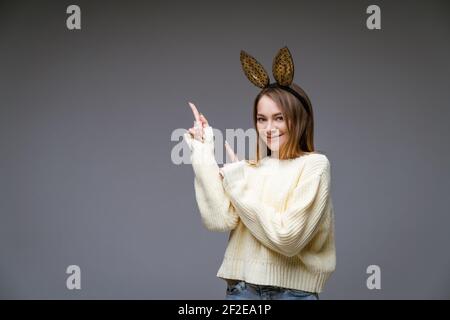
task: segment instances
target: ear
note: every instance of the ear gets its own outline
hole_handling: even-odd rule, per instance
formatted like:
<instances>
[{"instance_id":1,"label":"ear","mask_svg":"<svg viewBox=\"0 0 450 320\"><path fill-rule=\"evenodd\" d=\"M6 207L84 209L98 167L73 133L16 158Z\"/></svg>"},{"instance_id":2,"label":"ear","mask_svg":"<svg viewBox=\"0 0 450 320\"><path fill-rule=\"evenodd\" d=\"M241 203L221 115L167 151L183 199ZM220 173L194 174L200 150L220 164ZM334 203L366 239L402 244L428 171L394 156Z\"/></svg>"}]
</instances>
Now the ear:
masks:
<instances>
[{"instance_id":1,"label":"ear","mask_svg":"<svg viewBox=\"0 0 450 320\"><path fill-rule=\"evenodd\" d=\"M262 88L266 87L269 83L269 78L268 74L261 64L253 57L241 49L240 55L240 59L243 70L248 80L258 87Z\"/></svg>"},{"instance_id":2,"label":"ear","mask_svg":"<svg viewBox=\"0 0 450 320\"><path fill-rule=\"evenodd\" d=\"M294 76L294 66L292 57L288 48L285 46L279 50L273 61L272 70L273 75L276 81L279 85L288 86L292 83Z\"/></svg>"}]
</instances>

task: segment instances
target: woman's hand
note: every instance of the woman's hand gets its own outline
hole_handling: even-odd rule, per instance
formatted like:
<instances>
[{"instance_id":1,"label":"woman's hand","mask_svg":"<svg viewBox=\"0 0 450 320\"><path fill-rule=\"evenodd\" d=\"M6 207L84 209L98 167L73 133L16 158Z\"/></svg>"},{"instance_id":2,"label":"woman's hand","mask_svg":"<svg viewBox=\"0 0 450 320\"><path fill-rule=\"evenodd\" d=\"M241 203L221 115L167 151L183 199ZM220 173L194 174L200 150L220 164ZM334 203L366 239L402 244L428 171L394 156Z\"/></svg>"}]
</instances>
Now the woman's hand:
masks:
<instances>
[{"instance_id":1,"label":"woman's hand","mask_svg":"<svg viewBox=\"0 0 450 320\"><path fill-rule=\"evenodd\" d=\"M232 148L230 146L226 140L225 143L225 147L228 154L232 162L238 162L239 160L237 156L234 152ZM222 179L224 178L224 176L223 169L221 169L229 164L225 163L222 168L219 169L219 173Z\"/></svg>"},{"instance_id":2,"label":"woman's hand","mask_svg":"<svg viewBox=\"0 0 450 320\"><path fill-rule=\"evenodd\" d=\"M194 126L188 129L188 131L191 137L201 142L204 142L204 129L209 126L208 122L205 116L201 113L199 113L196 107L192 102L188 102L190 106L194 116ZM227 141L225 141L225 147L228 154L232 162L238 162L239 160L237 156L229 145ZM228 164L224 164L223 167L219 169L219 174L223 180L224 174L222 168L226 166Z\"/></svg>"},{"instance_id":3,"label":"woman's hand","mask_svg":"<svg viewBox=\"0 0 450 320\"><path fill-rule=\"evenodd\" d=\"M192 137L197 140L203 142L204 140L204 133L203 129L209 126L207 119L205 118L203 114L199 113L196 107L193 103L189 102L188 102L190 106L194 116L195 121L194 122L194 126L188 130L191 136Z\"/></svg>"}]
</instances>

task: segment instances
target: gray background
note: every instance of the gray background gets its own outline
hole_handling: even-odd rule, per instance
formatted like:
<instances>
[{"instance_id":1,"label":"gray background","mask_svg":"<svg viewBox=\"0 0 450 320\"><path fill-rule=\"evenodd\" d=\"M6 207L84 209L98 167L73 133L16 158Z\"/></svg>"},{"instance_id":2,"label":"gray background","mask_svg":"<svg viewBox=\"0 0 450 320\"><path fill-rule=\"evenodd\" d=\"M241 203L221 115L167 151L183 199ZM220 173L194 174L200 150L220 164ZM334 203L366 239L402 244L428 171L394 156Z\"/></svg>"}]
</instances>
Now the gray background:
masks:
<instances>
[{"instance_id":1,"label":"gray background","mask_svg":"<svg viewBox=\"0 0 450 320\"><path fill-rule=\"evenodd\" d=\"M425 299L450 298L449 168L449 48L450 30L448 1L221 1L0 1L0 299L56 298L124 299L223 299L226 282L215 277L225 251L228 234L211 232L203 228L194 197L192 165L171 163L171 149L179 142L170 140L173 130L192 126L193 117L186 101L193 101L216 129L251 128L251 104L258 91L244 76L238 59L241 48L253 55L270 70L274 54L286 44L292 52L296 69L295 82L304 88L312 100L315 116L315 146L326 154L332 165L332 193L336 219L337 268L326 286L321 299ZM67 5L77 3L82 9L82 31L68 31L65 25ZM371 3L381 6L382 30L369 31L365 26L366 9ZM65 286L67 265L80 265L82 289L70 291ZM373 264L381 266L381 290L366 289L366 268Z\"/></svg>"}]
</instances>

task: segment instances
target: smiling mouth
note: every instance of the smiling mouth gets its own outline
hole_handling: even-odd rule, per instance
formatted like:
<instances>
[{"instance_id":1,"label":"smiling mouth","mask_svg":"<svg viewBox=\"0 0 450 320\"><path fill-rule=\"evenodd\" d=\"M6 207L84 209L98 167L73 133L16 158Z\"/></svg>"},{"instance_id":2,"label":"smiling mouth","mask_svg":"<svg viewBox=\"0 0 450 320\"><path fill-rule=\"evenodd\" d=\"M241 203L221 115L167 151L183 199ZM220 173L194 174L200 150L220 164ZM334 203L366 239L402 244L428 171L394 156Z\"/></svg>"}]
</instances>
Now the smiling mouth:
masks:
<instances>
[{"instance_id":1,"label":"smiling mouth","mask_svg":"<svg viewBox=\"0 0 450 320\"><path fill-rule=\"evenodd\" d=\"M268 141L269 140L276 138L277 138L283 135L284 134L279 134L281 135L271 137L267 137Z\"/></svg>"}]
</instances>

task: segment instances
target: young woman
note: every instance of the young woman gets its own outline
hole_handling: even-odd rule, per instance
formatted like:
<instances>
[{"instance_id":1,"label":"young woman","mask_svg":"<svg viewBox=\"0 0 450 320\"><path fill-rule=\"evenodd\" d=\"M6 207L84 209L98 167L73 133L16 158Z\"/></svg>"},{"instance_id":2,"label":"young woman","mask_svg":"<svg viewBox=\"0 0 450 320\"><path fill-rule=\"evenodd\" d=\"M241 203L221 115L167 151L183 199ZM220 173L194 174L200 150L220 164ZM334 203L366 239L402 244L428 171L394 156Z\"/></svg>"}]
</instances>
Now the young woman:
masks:
<instances>
[{"instance_id":1,"label":"young woman","mask_svg":"<svg viewBox=\"0 0 450 320\"><path fill-rule=\"evenodd\" d=\"M225 146L233 161L219 169L214 156L214 140L212 128L204 116L189 102L195 117L194 127L185 133L184 137L191 150L191 160L195 175L195 194L203 224L208 229L213 231L230 232L227 248L217 276L227 281L226 299L297 299L317 300L327 280L335 269L334 214L330 191L331 169L328 157L314 150L313 135L313 117L312 106L306 92L293 82L294 71L292 59L288 48L281 48L273 61L273 72L276 82L271 85L266 71L253 57L241 50L241 61L244 72L251 82L262 89L254 101L253 118L258 139L256 161L238 160L229 146Z\"/></svg>"}]
</instances>

